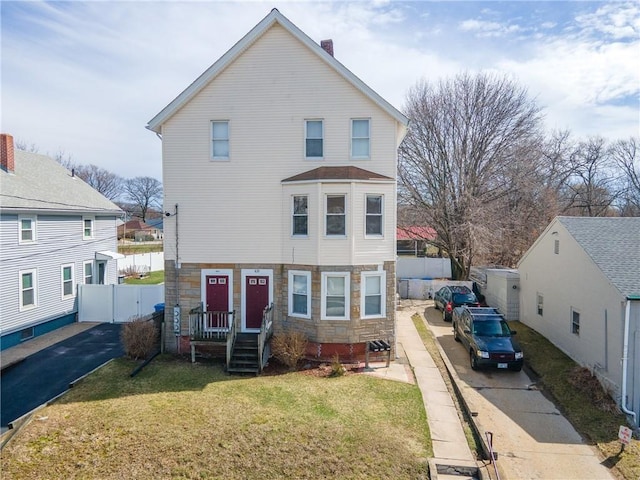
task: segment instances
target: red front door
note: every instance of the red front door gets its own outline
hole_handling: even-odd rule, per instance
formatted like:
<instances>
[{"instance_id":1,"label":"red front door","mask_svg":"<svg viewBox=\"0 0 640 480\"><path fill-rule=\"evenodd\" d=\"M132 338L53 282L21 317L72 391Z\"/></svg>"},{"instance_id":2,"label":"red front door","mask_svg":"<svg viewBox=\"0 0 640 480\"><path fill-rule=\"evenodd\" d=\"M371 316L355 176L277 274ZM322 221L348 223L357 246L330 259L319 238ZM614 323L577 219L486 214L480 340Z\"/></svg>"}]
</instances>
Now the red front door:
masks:
<instances>
[{"instance_id":1,"label":"red front door","mask_svg":"<svg viewBox=\"0 0 640 480\"><path fill-rule=\"evenodd\" d=\"M269 277L257 275L255 276L247 276L245 288L246 296L246 329L261 329L263 312L264 308L268 306L269 302Z\"/></svg>"},{"instance_id":2,"label":"red front door","mask_svg":"<svg viewBox=\"0 0 640 480\"><path fill-rule=\"evenodd\" d=\"M225 275L211 275L206 277L206 300L205 311L212 312L229 312L229 277Z\"/></svg>"}]
</instances>

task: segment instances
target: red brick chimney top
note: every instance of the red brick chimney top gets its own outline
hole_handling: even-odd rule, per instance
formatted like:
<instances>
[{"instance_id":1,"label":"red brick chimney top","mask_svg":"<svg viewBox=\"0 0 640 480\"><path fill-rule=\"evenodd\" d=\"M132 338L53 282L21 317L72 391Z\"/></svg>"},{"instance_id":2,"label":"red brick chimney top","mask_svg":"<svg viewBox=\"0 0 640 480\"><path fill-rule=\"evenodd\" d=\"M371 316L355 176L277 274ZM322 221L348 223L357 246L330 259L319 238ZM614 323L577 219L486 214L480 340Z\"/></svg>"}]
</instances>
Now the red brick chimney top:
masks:
<instances>
[{"instance_id":1,"label":"red brick chimney top","mask_svg":"<svg viewBox=\"0 0 640 480\"><path fill-rule=\"evenodd\" d=\"M322 48L333 57L334 55L333 45L333 41L330 39L326 40L322 40L320 43L321 48Z\"/></svg>"},{"instance_id":2,"label":"red brick chimney top","mask_svg":"<svg viewBox=\"0 0 640 480\"><path fill-rule=\"evenodd\" d=\"M3 170L10 173L14 172L15 168L14 151L14 144L13 137L8 134L0 134L0 165Z\"/></svg>"}]
</instances>

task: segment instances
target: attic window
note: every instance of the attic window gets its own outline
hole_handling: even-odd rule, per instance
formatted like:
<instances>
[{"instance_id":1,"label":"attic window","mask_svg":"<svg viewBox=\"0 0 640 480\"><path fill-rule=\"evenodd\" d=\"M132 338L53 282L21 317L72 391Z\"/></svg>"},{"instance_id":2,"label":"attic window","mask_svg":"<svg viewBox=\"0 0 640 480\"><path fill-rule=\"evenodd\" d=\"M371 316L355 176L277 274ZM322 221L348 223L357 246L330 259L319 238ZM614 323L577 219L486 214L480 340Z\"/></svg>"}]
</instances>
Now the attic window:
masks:
<instances>
[{"instance_id":1,"label":"attic window","mask_svg":"<svg viewBox=\"0 0 640 480\"><path fill-rule=\"evenodd\" d=\"M559 254L559 240L557 239L555 240L554 241L554 252L555 254Z\"/></svg>"}]
</instances>

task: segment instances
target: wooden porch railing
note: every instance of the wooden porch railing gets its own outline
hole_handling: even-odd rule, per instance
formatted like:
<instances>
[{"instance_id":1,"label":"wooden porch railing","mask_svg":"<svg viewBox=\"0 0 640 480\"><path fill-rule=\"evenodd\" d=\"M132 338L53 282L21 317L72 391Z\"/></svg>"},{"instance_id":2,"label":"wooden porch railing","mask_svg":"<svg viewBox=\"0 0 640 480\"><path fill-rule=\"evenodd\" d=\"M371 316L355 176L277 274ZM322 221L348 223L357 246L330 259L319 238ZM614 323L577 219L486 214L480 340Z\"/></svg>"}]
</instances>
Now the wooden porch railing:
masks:
<instances>
[{"instance_id":1,"label":"wooden porch railing","mask_svg":"<svg viewBox=\"0 0 640 480\"><path fill-rule=\"evenodd\" d=\"M258 339L258 345L259 371L261 372L263 368L266 364L269 356L269 352L267 348L267 343L273 332L273 316L274 304L272 303L263 309L263 317L260 331Z\"/></svg>"},{"instance_id":2,"label":"wooden porch railing","mask_svg":"<svg viewBox=\"0 0 640 480\"><path fill-rule=\"evenodd\" d=\"M238 322L235 321L235 314L231 322L226 340L226 368L228 372L230 364L232 358L233 350L238 331Z\"/></svg>"},{"instance_id":3,"label":"wooden porch railing","mask_svg":"<svg viewBox=\"0 0 640 480\"><path fill-rule=\"evenodd\" d=\"M234 322L235 316L235 311L228 312L224 311L203 311L201 306L191 310L189 314L189 332L191 340L200 341L224 341Z\"/></svg>"}]
</instances>

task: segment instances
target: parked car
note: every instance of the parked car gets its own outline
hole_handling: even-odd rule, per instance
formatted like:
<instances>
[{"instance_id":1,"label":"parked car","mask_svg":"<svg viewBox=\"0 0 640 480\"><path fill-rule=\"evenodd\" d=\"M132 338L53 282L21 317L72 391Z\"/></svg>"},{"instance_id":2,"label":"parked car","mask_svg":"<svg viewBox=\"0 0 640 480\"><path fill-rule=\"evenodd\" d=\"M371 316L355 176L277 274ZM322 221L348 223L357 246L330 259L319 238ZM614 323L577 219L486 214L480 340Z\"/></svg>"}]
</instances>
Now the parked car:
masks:
<instances>
[{"instance_id":1,"label":"parked car","mask_svg":"<svg viewBox=\"0 0 640 480\"><path fill-rule=\"evenodd\" d=\"M482 367L495 367L499 369L509 369L515 371L521 371L523 363L523 353L521 347L513 338L516 332L511 330L506 320L494 307L473 307L463 306L454 309L452 326L455 340L462 343L469 353L470 365L474 371Z\"/></svg>"},{"instance_id":2,"label":"parked car","mask_svg":"<svg viewBox=\"0 0 640 480\"><path fill-rule=\"evenodd\" d=\"M434 294L434 300L435 308L443 311L443 321L451 321L453 309L462 305L479 306L478 300L474 293L466 286L458 286L451 285L443 287Z\"/></svg>"}]
</instances>

